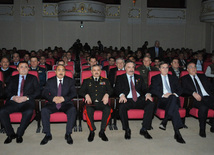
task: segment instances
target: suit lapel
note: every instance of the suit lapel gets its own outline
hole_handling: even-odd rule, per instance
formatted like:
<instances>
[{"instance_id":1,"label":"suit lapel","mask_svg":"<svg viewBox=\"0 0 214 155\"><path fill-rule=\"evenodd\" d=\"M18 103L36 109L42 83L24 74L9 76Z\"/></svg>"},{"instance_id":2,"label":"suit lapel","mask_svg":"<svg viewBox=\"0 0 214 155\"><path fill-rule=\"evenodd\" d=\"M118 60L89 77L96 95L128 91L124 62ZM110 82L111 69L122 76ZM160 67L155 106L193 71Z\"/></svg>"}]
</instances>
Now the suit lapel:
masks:
<instances>
[{"instance_id":1,"label":"suit lapel","mask_svg":"<svg viewBox=\"0 0 214 155\"><path fill-rule=\"evenodd\" d=\"M57 77L55 75L53 86L55 88L53 88L55 95L56 96L57 96L58 90L57 81Z\"/></svg>"}]
</instances>

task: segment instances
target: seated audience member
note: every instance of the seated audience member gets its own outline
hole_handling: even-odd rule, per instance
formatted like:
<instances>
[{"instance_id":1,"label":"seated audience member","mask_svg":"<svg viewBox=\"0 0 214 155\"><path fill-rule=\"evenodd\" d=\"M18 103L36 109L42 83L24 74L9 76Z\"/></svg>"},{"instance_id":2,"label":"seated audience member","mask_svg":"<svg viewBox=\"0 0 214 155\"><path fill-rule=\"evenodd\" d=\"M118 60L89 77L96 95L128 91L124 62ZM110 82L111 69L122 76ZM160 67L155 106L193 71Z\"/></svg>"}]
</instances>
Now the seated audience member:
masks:
<instances>
[{"instance_id":1,"label":"seated audience member","mask_svg":"<svg viewBox=\"0 0 214 155\"><path fill-rule=\"evenodd\" d=\"M3 96L4 92L3 86L4 88L2 81L0 81L0 98Z\"/></svg>"},{"instance_id":2,"label":"seated audience member","mask_svg":"<svg viewBox=\"0 0 214 155\"><path fill-rule=\"evenodd\" d=\"M151 58L151 54L148 52L146 52L144 57L150 57ZM151 59L151 60L152 60L153 59Z\"/></svg>"},{"instance_id":3,"label":"seated audience member","mask_svg":"<svg viewBox=\"0 0 214 155\"><path fill-rule=\"evenodd\" d=\"M30 65L30 54L28 53L27 52L24 56L24 61L28 62L28 65Z\"/></svg>"},{"instance_id":4,"label":"seated audience member","mask_svg":"<svg viewBox=\"0 0 214 155\"><path fill-rule=\"evenodd\" d=\"M48 53L48 58L53 59L54 59L53 56L53 54L50 50Z\"/></svg>"},{"instance_id":5,"label":"seated audience member","mask_svg":"<svg viewBox=\"0 0 214 155\"><path fill-rule=\"evenodd\" d=\"M212 93L213 89L213 88L209 81L204 74L197 74L196 64L192 62L190 62L187 66L188 75L182 77L181 80L182 85L183 89L183 94L191 96L193 96L194 100L193 102L193 106L199 110L198 112L199 122L199 128L200 126L199 135L202 137L206 137L206 121L209 108L214 110L214 97ZM213 133L214 133L214 121L211 125L210 131Z\"/></svg>"},{"instance_id":6,"label":"seated audience member","mask_svg":"<svg viewBox=\"0 0 214 155\"><path fill-rule=\"evenodd\" d=\"M179 66L183 68L185 71L187 66L187 61L188 60L184 59L184 53L180 52L182 53L179 53Z\"/></svg>"},{"instance_id":7,"label":"seated audience member","mask_svg":"<svg viewBox=\"0 0 214 155\"><path fill-rule=\"evenodd\" d=\"M62 59L64 61L65 65L63 66L67 66L68 64L67 65L68 61L68 60L67 56L63 56Z\"/></svg>"},{"instance_id":8,"label":"seated audience member","mask_svg":"<svg viewBox=\"0 0 214 155\"><path fill-rule=\"evenodd\" d=\"M171 67L169 69L170 72L171 70L172 74L173 75L179 78L180 77L180 73L184 70L179 66L179 60L176 58L174 58L171 63Z\"/></svg>"},{"instance_id":9,"label":"seated audience member","mask_svg":"<svg viewBox=\"0 0 214 155\"><path fill-rule=\"evenodd\" d=\"M5 129L6 133L8 137L7 138L4 142L4 144L7 144L12 142L12 140L16 138L16 142L21 144L23 140L22 136L23 136L26 129L29 124L33 114L33 111L35 107L35 99L40 93L38 78L28 73L29 68L27 62L20 62L17 68L18 72L19 70L19 75L12 76L6 89L7 99L6 103L0 111L0 118L1 122ZM20 125L17 130L16 135L10 121L10 116L8 115L15 112L21 112L22 114L22 119Z\"/></svg>"},{"instance_id":10,"label":"seated audience member","mask_svg":"<svg viewBox=\"0 0 214 155\"><path fill-rule=\"evenodd\" d=\"M103 67L102 70L105 70L107 74L107 77L109 77L109 66L111 66L115 65L115 58L114 57L110 57L108 61L109 64L108 65Z\"/></svg>"},{"instance_id":11,"label":"seated audience member","mask_svg":"<svg viewBox=\"0 0 214 155\"><path fill-rule=\"evenodd\" d=\"M44 145L48 143L48 141L52 140L52 135L50 129L50 114L57 112L64 112L67 116L67 122L66 129L65 138L68 144L73 144L73 140L71 136L72 132L72 128L74 127L76 118L76 110L72 101L72 100L76 95L75 82L76 81L66 76L65 75L65 67L61 65L58 65L56 69L56 76L53 77L47 80L47 82L42 94L43 96L48 102L42 109L41 114L42 118L43 130L45 134L45 136L41 142L40 145Z\"/></svg>"},{"instance_id":12,"label":"seated audience member","mask_svg":"<svg viewBox=\"0 0 214 155\"><path fill-rule=\"evenodd\" d=\"M32 50L34 51L31 51L30 56L32 57L36 57L37 55L36 51Z\"/></svg>"},{"instance_id":13,"label":"seated audience member","mask_svg":"<svg viewBox=\"0 0 214 155\"><path fill-rule=\"evenodd\" d=\"M46 59L45 56L41 56L39 62L40 60L40 64L38 65L45 65L46 67L46 69L47 71L52 70L52 66L46 63Z\"/></svg>"},{"instance_id":14,"label":"seated audience member","mask_svg":"<svg viewBox=\"0 0 214 155\"><path fill-rule=\"evenodd\" d=\"M116 65L117 67L116 68L112 68L109 72L109 77L108 78L112 87L116 86L115 85L116 79L116 72L119 70L125 70L124 65L125 67L125 60L122 58L117 58L116 61Z\"/></svg>"},{"instance_id":15,"label":"seated audience member","mask_svg":"<svg viewBox=\"0 0 214 155\"><path fill-rule=\"evenodd\" d=\"M136 61L135 57L133 56L129 56L128 59L129 60L135 63Z\"/></svg>"},{"instance_id":16,"label":"seated audience member","mask_svg":"<svg viewBox=\"0 0 214 155\"><path fill-rule=\"evenodd\" d=\"M87 68L82 71L92 70L91 69L91 67L97 64L98 64L97 61L96 57L90 57L89 60L90 67Z\"/></svg>"},{"instance_id":17,"label":"seated audience member","mask_svg":"<svg viewBox=\"0 0 214 155\"><path fill-rule=\"evenodd\" d=\"M90 56L86 56L86 59L87 63L83 63L82 65L90 65L89 60L90 62Z\"/></svg>"},{"instance_id":18,"label":"seated audience member","mask_svg":"<svg viewBox=\"0 0 214 155\"><path fill-rule=\"evenodd\" d=\"M147 50L148 42L149 41L145 41L142 47L143 54L144 52L145 54L145 50Z\"/></svg>"},{"instance_id":19,"label":"seated audience member","mask_svg":"<svg viewBox=\"0 0 214 155\"><path fill-rule=\"evenodd\" d=\"M143 57L143 56L142 52L139 48L136 53L136 61L140 61Z\"/></svg>"},{"instance_id":20,"label":"seated audience member","mask_svg":"<svg viewBox=\"0 0 214 155\"><path fill-rule=\"evenodd\" d=\"M148 57L144 57L142 61L143 62L143 66L142 64L141 66L137 68L137 71L139 71L141 76L142 76L147 87L148 85L148 75L149 71L157 71L158 69L154 67L151 66L151 59Z\"/></svg>"},{"instance_id":21,"label":"seated audience member","mask_svg":"<svg viewBox=\"0 0 214 155\"><path fill-rule=\"evenodd\" d=\"M168 64L165 62L161 62L159 67L159 71L162 73L152 77L151 82L150 89L150 93L158 97L158 107L165 110L165 116L160 125L159 128L163 130L166 130L166 126L169 119L173 120L172 121L174 132L175 132L174 137L178 143L185 143L180 133L179 129L184 127L184 125L180 117L179 111L180 103L179 97L182 93L182 89L179 82L177 77L168 74Z\"/></svg>"},{"instance_id":22,"label":"seated audience member","mask_svg":"<svg viewBox=\"0 0 214 155\"><path fill-rule=\"evenodd\" d=\"M57 66L60 65L65 66L65 64L64 60L60 60L57 62Z\"/></svg>"},{"instance_id":23,"label":"seated audience member","mask_svg":"<svg viewBox=\"0 0 214 155\"><path fill-rule=\"evenodd\" d=\"M72 56L71 52L67 52L66 56L67 56L68 61L74 61L72 60Z\"/></svg>"},{"instance_id":24,"label":"seated audience member","mask_svg":"<svg viewBox=\"0 0 214 155\"><path fill-rule=\"evenodd\" d=\"M156 59L155 57L153 63L154 61L154 67L158 68L159 71L159 69L160 59L156 57Z\"/></svg>"},{"instance_id":25,"label":"seated audience member","mask_svg":"<svg viewBox=\"0 0 214 155\"><path fill-rule=\"evenodd\" d=\"M206 76L213 79L213 77L214 79L214 55L212 55L211 60L212 60L212 64L207 67L205 74ZM212 79L213 84L214 82Z\"/></svg>"},{"instance_id":26,"label":"seated audience member","mask_svg":"<svg viewBox=\"0 0 214 155\"><path fill-rule=\"evenodd\" d=\"M39 63L38 58L33 56L32 58L31 56L30 63L31 65L30 70L33 71L37 71L38 73L40 84L40 90L43 90L44 85L45 87L46 79L46 72L45 68L39 67Z\"/></svg>"},{"instance_id":27,"label":"seated audience member","mask_svg":"<svg viewBox=\"0 0 214 155\"><path fill-rule=\"evenodd\" d=\"M3 57L1 60L1 67L0 71L2 71L5 85L6 87L9 82L10 77L12 74L12 72L16 70L16 69L9 67L9 59L7 57Z\"/></svg>"},{"instance_id":28,"label":"seated audience member","mask_svg":"<svg viewBox=\"0 0 214 155\"><path fill-rule=\"evenodd\" d=\"M198 53L197 56L197 58L195 62L196 63L197 71L203 71L203 57L202 53Z\"/></svg>"},{"instance_id":29,"label":"seated audience member","mask_svg":"<svg viewBox=\"0 0 214 155\"><path fill-rule=\"evenodd\" d=\"M53 57L55 60L56 63L59 59L58 52L56 49L55 49L53 52Z\"/></svg>"},{"instance_id":30,"label":"seated audience member","mask_svg":"<svg viewBox=\"0 0 214 155\"><path fill-rule=\"evenodd\" d=\"M13 53L12 58L12 62L9 64L12 65L18 66L20 59L19 53Z\"/></svg>"},{"instance_id":31,"label":"seated audience member","mask_svg":"<svg viewBox=\"0 0 214 155\"><path fill-rule=\"evenodd\" d=\"M93 141L95 135L94 130L95 132L96 128L94 124L94 111L97 110L102 110L103 112L101 124L101 128L99 133L99 137L104 141L108 141L108 139L105 134L105 130L107 125L108 125L109 118L111 117L111 109L109 105L108 104L109 100L109 96L112 95L113 91L109 81L105 78L100 76L101 72L101 67L98 65L93 65L91 71L92 75L90 78L84 79L83 83L79 91L79 95L83 97L85 97L86 107L86 111L84 112L86 115L87 123L90 130L90 133L88 139L89 142Z\"/></svg>"},{"instance_id":32,"label":"seated audience member","mask_svg":"<svg viewBox=\"0 0 214 155\"><path fill-rule=\"evenodd\" d=\"M172 52L170 51L168 51L167 56L168 57L164 58L164 62L167 62L169 65L172 61L173 57L172 56Z\"/></svg>"},{"instance_id":33,"label":"seated audience member","mask_svg":"<svg viewBox=\"0 0 214 155\"><path fill-rule=\"evenodd\" d=\"M125 134L124 138L127 139L131 139L131 132L128 121L128 116L127 111L130 109L144 109L145 112L141 130L140 131L140 135L142 135L147 139L152 139L151 135L146 131L151 129L152 118L153 116L154 103L152 102L152 98L150 94L146 94L147 92L147 88L145 84L142 76L135 74L134 73L135 67L135 63L129 60L128 60L125 65L126 74L123 74L117 77L116 82L115 91L117 96L119 96L119 114L121 119L122 125L123 130L125 130Z\"/></svg>"}]
</instances>

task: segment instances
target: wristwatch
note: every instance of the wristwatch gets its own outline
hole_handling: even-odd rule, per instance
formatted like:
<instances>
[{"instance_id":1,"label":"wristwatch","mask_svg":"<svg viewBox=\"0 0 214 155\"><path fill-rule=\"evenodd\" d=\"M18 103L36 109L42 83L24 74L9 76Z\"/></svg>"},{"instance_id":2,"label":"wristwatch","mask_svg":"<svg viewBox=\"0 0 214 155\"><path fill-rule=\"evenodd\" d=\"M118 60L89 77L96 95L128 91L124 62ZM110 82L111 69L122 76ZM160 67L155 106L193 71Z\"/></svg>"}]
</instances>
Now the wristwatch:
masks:
<instances>
[{"instance_id":1,"label":"wristwatch","mask_svg":"<svg viewBox=\"0 0 214 155\"><path fill-rule=\"evenodd\" d=\"M27 97L27 102L29 99L29 97Z\"/></svg>"}]
</instances>

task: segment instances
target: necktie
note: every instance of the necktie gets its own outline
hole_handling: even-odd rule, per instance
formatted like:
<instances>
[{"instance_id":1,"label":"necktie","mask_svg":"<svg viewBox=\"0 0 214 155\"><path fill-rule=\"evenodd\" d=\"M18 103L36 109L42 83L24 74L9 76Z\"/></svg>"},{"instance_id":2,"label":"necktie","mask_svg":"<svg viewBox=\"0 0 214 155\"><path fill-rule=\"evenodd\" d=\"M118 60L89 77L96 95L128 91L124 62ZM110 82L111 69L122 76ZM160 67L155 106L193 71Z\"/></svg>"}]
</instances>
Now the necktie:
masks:
<instances>
[{"instance_id":1,"label":"necktie","mask_svg":"<svg viewBox=\"0 0 214 155\"><path fill-rule=\"evenodd\" d=\"M167 82L166 77L167 76L163 76L164 78L164 84L166 89L168 93L171 93L171 90Z\"/></svg>"},{"instance_id":2,"label":"necktie","mask_svg":"<svg viewBox=\"0 0 214 155\"><path fill-rule=\"evenodd\" d=\"M98 78L95 78L96 83L98 80Z\"/></svg>"},{"instance_id":3,"label":"necktie","mask_svg":"<svg viewBox=\"0 0 214 155\"><path fill-rule=\"evenodd\" d=\"M58 88L58 91L57 96L61 96L62 86L62 82L61 84L62 80L58 80L60 81ZM61 107L61 103L57 103L59 104L56 104L56 108L59 110Z\"/></svg>"},{"instance_id":4,"label":"necktie","mask_svg":"<svg viewBox=\"0 0 214 155\"><path fill-rule=\"evenodd\" d=\"M196 86L196 90L199 95L202 96L203 96L202 91L201 93L201 89L194 75L193 78Z\"/></svg>"},{"instance_id":5,"label":"necktie","mask_svg":"<svg viewBox=\"0 0 214 155\"><path fill-rule=\"evenodd\" d=\"M23 96L23 91L24 85L25 79L24 81L24 76L22 76L21 87L20 92L20 96Z\"/></svg>"},{"instance_id":6,"label":"necktie","mask_svg":"<svg viewBox=\"0 0 214 155\"><path fill-rule=\"evenodd\" d=\"M135 101L136 103L137 99L137 93L134 85L132 80L132 76L130 76L130 82L132 94L133 101Z\"/></svg>"}]
</instances>

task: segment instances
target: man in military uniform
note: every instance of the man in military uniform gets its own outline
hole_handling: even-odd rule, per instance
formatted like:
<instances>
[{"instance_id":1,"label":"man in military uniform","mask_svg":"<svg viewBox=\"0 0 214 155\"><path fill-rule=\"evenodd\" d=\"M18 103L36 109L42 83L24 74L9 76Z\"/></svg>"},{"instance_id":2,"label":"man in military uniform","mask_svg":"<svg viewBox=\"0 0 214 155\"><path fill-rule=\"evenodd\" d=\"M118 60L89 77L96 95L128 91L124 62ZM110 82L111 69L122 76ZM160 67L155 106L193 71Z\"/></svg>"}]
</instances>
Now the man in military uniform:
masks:
<instances>
[{"instance_id":1,"label":"man in military uniform","mask_svg":"<svg viewBox=\"0 0 214 155\"><path fill-rule=\"evenodd\" d=\"M39 66L39 61L37 57L33 56L32 58L31 56L30 63L31 65L30 70L33 71L37 71L39 76L40 85L40 89L42 92L44 85L45 87L46 79L46 72L45 68L39 67L38 64Z\"/></svg>"},{"instance_id":2,"label":"man in military uniform","mask_svg":"<svg viewBox=\"0 0 214 155\"><path fill-rule=\"evenodd\" d=\"M91 77L84 80L78 95L85 97L86 107L87 108L83 111L86 116L88 127L89 125L90 133L88 139L89 142L93 141L95 135L94 130L95 132L96 128L94 124L94 111L97 110L102 110L103 113L102 118L101 125L101 129L99 133L99 137L104 141L108 141L108 139L105 134L105 130L110 118L112 110L111 109L109 105L108 106L109 97L113 92L113 90L108 79L105 78L100 76L101 72L101 67L98 65L94 65L91 69L92 76Z\"/></svg>"},{"instance_id":3,"label":"man in military uniform","mask_svg":"<svg viewBox=\"0 0 214 155\"><path fill-rule=\"evenodd\" d=\"M145 56L142 61L143 63L143 65L137 68L137 71L139 71L141 76L142 76L144 81L146 85L147 87L148 85L148 75L149 71L157 71L159 70L155 67L150 66L151 62L152 62L150 57L147 57Z\"/></svg>"}]
</instances>

